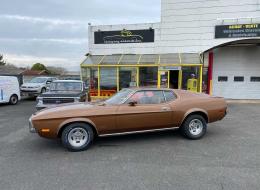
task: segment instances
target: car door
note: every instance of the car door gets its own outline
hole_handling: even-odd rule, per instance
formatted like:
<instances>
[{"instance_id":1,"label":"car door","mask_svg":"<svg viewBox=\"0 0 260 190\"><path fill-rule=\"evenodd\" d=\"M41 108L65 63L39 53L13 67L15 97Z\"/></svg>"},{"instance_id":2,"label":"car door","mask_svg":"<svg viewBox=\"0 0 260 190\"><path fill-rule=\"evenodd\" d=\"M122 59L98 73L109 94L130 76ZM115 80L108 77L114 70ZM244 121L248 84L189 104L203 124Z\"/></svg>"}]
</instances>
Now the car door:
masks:
<instances>
[{"instance_id":1,"label":"car door","mask_svg":"<svg viewBox=\"0 0 260 190\"><path fill-rule=\"evenodd\" d=\"M141 90L143 91L138 91L131 96L125 103L119 106L116 115L116 124L118 132L126 132L144 130L150 130L170 127L172 124L172 112L171 108L169 104L165 102L165 98L163 92L160 90ZM137 104L133 104L134 101Z\"/></svg>"}]
</instances>

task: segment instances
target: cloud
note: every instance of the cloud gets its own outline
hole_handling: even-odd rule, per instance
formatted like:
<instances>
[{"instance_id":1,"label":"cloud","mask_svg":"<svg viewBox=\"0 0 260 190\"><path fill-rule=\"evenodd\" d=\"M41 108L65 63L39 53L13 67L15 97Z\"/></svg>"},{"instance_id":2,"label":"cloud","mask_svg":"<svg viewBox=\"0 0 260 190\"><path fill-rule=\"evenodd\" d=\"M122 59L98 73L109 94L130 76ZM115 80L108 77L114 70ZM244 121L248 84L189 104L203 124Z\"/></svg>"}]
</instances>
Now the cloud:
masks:
<instances>
[{"instance_id":1,"label":"cloud","mask_svg":"<svg viewBox=\"0 0 260 190\"><path fill-rule=\"evenodd\" d=\"M66 68L72 68L78 70L80 62L84 59L84 55L88 50L88 23L95 25L130 24L152 22L160 22L160 0L126 0L122 3L117 0L79 0L75 1L51 0L38 1L32 0L11 0L1 2L0 24L1 28L0 33L0 53L7 57L9 62L13 64L24 66L30 65L36 62L41 62L49 66L54 65L65 65Z\"/></svg>"},{"instance_id":2,"label":"cloud","mask_svg":"<svg viewBox=\"0 0 260 190\"><path fill-rule=\"evenodd\" d=\"M70 44L77 45L86 44L88 43L88 39L86 38L17 38L19 39L11 38L0 38L0 43L3 42L11 43L12 42L19 43L17 42L26 43L31 43L35 42L42 43L57 43Z\"/></svg>"},{"instance_id":3,"label":"cloud","mask_svg":"<svg viewBox=\"0 0 260 190\"><path fill-rule=\"evenodd\" d=\"M35 63L42 63L47 66L51 66L64 67L70 70L74 70L78 71L80 68L80 62L84 59L80 60L79 58L73 58L75 59L70 58L56 57L40 57L28 55L9 54L5 54L5 60L9 63L16 65L20 67L29 67L33 65Z\"/></svg>"},{"instance_id":4,"label":"cloud","mask_svg":"<svg viewBox=\"0 0 260 190\"><path fill-rule=\"evenodd\" d=\"M79 21L73 20L66 20L51 18L32 17L28 16L16 15L10 15L6 14L4 15L0 15L0 18L3 19L14 20L25 21L35 23L45 23L55 25L77 25L86 24L84 23Z\"/></svg>"}]
</instances>

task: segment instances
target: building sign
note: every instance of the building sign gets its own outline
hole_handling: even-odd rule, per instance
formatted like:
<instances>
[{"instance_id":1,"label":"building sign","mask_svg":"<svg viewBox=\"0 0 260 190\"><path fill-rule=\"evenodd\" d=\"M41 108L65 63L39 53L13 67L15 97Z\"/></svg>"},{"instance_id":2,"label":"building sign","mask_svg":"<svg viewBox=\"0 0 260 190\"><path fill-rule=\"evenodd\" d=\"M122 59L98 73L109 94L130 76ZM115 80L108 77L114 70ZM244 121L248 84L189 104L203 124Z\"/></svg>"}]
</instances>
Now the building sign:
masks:
<instances>
[{"instance_id":1,"label":"building sign","mask_svg":"<svg viewBox=\"0 0 260 190\"><path fill-rule=\"evenodd\" d=\"M260 24L240 24L236 25L219 25L215 27L215 38L243 38L256 37L260 37Z\"/></svg>"},{"instance_id":2,"label":"building sign","mask_svg":"<svg viewBox=\"0 0 260 190\"><path fill-rule=\"evenodd\" d=\"M94 32L94 43L97 44L111 44L130 43L143 43L154 42L154 29L140 30L125 30L125 29L121 31L102 31Z\"/></svg>"}]
</instances>

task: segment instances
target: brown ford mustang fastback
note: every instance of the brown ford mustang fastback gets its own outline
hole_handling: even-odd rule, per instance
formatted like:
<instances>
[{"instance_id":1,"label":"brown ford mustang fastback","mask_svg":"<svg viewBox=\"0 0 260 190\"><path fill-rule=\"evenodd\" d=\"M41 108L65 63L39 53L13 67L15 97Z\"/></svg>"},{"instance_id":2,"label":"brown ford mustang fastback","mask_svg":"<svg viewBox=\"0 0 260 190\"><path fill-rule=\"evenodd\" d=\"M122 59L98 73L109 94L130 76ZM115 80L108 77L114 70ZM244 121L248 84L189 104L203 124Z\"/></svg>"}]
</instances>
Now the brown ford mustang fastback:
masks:
<instances>
[{"instance_id":1,"label":"brown ford mustang fastback","mask_svg":"<svg viewBox=\"0 0 260 190\"><path fill-rule=\"evenodd\" d=\"M227 108L227 104L223 98L210 96L205 94L194 93L186 91L179 90L144 88L137 88L135 89L124 89L106 101L97 103L87 103L66 104L55 107L42 110L32 115L30 119L30 131L38 133L41 137L52 138L61 138L63 145L71 151L78 151L87 149L96 136L101 136L123 134L180 128L181 133L186 137L190 139L199 139L205 135L207 127L207 123L218 121L225 117Z\"/></svg>"}]
</instances>

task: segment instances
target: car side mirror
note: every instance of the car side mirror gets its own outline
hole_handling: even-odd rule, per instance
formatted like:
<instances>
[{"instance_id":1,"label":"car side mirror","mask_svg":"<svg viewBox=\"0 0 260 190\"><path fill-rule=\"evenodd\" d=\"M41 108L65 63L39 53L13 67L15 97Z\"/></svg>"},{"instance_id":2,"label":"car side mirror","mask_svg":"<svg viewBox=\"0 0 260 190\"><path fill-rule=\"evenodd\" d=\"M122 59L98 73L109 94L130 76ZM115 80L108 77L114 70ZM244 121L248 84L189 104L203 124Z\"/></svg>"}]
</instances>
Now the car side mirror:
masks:
<instances>
[{"instance_id":1,"label":"car side mirror","mask_svg":"<svg viewBox=\"0 0 260 190\"><path fill-rule=\"evenodd\" d=\"M137 102L138 101L132 101L127 104L130 106L136 106Z\"/></svg>"},{"instance_id":2,"label":"car side mirror","mask_svg":"<svg viewBox=\"0 0 260 190\"><path fill-rule=\"evenodd\" d=\"M47 81L46 84L51 84L51 81Z\"/></svg>"}]
</instances>

